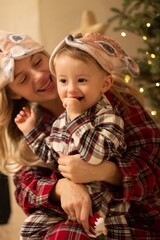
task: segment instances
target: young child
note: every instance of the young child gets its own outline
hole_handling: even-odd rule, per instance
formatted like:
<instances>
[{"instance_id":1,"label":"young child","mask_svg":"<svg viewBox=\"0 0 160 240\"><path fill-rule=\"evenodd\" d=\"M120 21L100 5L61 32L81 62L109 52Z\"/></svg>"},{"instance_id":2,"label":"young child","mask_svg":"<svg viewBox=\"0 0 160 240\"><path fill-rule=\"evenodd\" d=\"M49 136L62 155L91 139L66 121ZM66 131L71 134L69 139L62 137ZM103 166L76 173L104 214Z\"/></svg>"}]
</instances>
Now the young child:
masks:
<instances>
[{"instance_id":1,"label":"young child","mask_svg":"<svg viewBox=\"0 0 160 240\"><path fill-rule=\"evenodd\" d=\"M132 74L136 76L139 74L139 69L137 64L130 58L126 54L115 41L98 33L91 33L84 36L79 35L74 38L71 34L59 44L53 52L50 59L50 67L52 74L56 76L58 92L64 107L67 110L53 123L50 136L46 137L40 125L36 126L36 115L34 109L30 109L23 108L15 119L16 124L23 133L27 142L32 150L44 161L48 163L51 162L57 167L56 161L61 152L67 155L79 153L82 159L88 163L96 165L105 160L106 161L121 158L126 148L124 137L123 120L116 109L113 109L111 104L105 96L104 93L111 88L113 80L112 75L115 71L122 69L127 69ZM93 204L93 212L98 213L104 218L106 223L108 215L112 216L109 221L119 221L119 226L127 232L130 238L130 233L125 216L129 208L129 202L122 202L117 195L117 200L109 190L109 186L102 182L93 182L86 185L90 193ZM99 232L94 232L97 237L103 231L103 227ZM108 202L108 210L106 207L106 202ZM68 217L72 220L72 216ZM108 187L108 193L106 190Z\"/></svg>"}]
</instances>

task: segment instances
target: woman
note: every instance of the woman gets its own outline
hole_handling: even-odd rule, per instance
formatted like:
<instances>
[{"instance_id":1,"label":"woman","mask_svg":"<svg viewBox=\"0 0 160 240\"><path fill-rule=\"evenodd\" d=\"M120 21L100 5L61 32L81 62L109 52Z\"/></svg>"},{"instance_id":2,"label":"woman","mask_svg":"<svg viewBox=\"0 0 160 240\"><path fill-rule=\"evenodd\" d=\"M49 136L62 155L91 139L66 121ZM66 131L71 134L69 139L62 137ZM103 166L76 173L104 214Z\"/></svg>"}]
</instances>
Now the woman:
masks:
<instances>
[{"instance_id":1,"label":"woman","mask_svg":"<svg viewBox=\"0 0 160 240\"><path fill-rule=\"evenodd\" d=\"M32 152L30 155L23 142L22 135L15 126L14 121L15 116L23 106L30 105L30 101L39 103L39 110L43 116L44 130L49 133L54 116L56 119L63 110L59 99L57 93L55 82L49 71L48 58L42 47L31 39L23 35L19 35L0 32L0 41L1 49L0 64L2 69L0 74L1 104L0 122L1 128L1 153L4 167L13 166L7 155L8 150L6 145L10 145L5 138L7 129L8 136L14 146L12 158L13 162L17 164L17 167L24 165L15 175L16 194L16 198L19 204L28 215L38 209L43 212L47 224L42 226L40 221L37 227L32 225L42 232L37 233L44 239L90 239L83 229L89 230L88 216L92 214L91 207L91 201L88 193L82 183L94 181L105 181L115 195L115 198L121 196L125 200L131 201L131 206L127 218L133 239L156 239L160 237L159 226L160 218L159 214L160 206L160 178L160 166L159 162L160 156L159 146L160 138L160 133L153 121L139 104L136 99L129 95L124 93L120 95L119 86L113 88L107 95L111 103L120 113L125 123L125 138L127 145L123 163L113 159L113 162L104 162L97 167L88 164L80 160L78 155L74 156L61 156L58 162L60 171L64 178L60 178L59 172L54 172L37 159L33 159ZM52 209L57 209L61 206L69 216L76 217L77 222L62 222L54 225L52 213ZM127 239L123 233L116 236L111 226L108 234L107 239ZM127 97L129 107L123 104ZM23 239L27 238L27 233L22 232ZM12 58L10 58L8 53L12 53ZM24 167L27 166L35 165L32 167Z\"/></svg>"}]
</instances>

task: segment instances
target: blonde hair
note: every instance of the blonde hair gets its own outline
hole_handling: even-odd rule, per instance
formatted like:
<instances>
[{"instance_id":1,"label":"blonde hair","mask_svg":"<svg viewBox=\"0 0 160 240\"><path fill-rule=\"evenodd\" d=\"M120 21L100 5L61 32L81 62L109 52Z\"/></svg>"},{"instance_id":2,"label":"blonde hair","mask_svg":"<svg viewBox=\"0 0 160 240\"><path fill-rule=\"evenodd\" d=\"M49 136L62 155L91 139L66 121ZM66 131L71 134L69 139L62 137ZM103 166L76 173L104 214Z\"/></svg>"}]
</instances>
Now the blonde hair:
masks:
<instances>
[{"instance_id":1,"label":"blonde hair","mask_svg":"<svg viewBox=\"0 0 160 240\"><path fill-rule=\"evenodd\" d=\"M22 98L23 99L17 100L12 100L10 97L10 90L6 87L4 87L0 92L0 153L1 157L0 160L0 171L1 171L7 174L10 173L14 173L19 170L21 166L31 166L36 164L41 165L42 162L35 156L25 142L25 141L21 132L16 125L14 121L14 119L17 114L22 108L24 106L30 107L30 103L26 100Z\"/></svg>"}]
</instances>

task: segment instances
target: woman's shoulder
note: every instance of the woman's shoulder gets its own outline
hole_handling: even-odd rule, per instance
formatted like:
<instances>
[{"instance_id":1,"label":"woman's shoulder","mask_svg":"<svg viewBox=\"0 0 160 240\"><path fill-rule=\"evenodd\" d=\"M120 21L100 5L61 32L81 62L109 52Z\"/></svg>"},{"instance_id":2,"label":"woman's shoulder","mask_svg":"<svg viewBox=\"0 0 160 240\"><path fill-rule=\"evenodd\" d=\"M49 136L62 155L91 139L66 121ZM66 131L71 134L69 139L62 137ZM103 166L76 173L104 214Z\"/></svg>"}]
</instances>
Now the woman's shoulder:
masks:
<instances>
[{"instance_id":1,"label":"woman's shoulder","mask_svg":"<svg viewBox=\"0 0 160 240\"><path fill-rule=\"evenodd\" d=\"M129 104L125 105L123 101L124 100L122 100L112 93L111 92L107 92L106 95L113 107L114 108L118 110L125 123L126 126L133 126L137 127L140 126L144 128L153 128L158 130L156 131L159 131L154 121L147 111L137 99L133 96L129 94L124 94L125 101Z\"/></svg>"}]
</instances>

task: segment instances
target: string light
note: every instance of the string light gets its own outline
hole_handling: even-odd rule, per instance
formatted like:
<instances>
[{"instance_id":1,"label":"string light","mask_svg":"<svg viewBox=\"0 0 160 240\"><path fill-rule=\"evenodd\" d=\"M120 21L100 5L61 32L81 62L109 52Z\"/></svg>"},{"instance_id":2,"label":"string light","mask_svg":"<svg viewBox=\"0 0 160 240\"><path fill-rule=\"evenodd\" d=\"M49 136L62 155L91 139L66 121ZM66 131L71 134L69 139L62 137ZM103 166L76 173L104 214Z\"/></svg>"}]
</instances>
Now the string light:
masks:
<instances>
[{"instance_id":1,"label":"string light","mask_svg":"<svg viewBox=\"0 0 160 240\"><path fill-rule=\"evenodd\" d=\"M147 92L147 89L155 88L156 87L160 87L160 82L156 82L156 83L149 84L144 86L141 86L139 89L139 91L142 95L145 92ZM152 65L152 61L151 59L154 59L156 58L156 55L153 53L150 54L147 50L145 53L146 55L150 55L150 59L151 58L150 60L149 58L147 62L148 62L148 65ZM148 111L150 115L156 118L159 113L154 109L152 109L149 107ZM129 83L131 79L130 75L128 75L126 74L124 78L124 81L127 83ZM125 32L121 32L121 36L124 37L128 36L127 35ZM151 23L147 22L149 23L146 23L146 25L148 28L151 27ZM147 36L144 36L142 37L144 41L148 40Z\"/></svg>"},{"instance_id":2,"label":"string light","mask_svg":"<svg viewBox=\"0 0 160 240\"><path fill-rule=\"evenodd\" d=\"M157 115L157 111L156 110L152 110L151 113L152 117L153 116Z\"/></svg>"},{"instance_id":3,"label":"string light","mask_svg":"<svg viewBox=\"0 0 160 240\"><path fill-rule=\"evenodd\" d=\"M142 86L139 90L141 93L144 92L144 88Z\"/></svg>"},{"instance_id":4,"label":"string light","mask_svg":"<svg viewBox=\"0 0 160 240\"><path fill-rule=\"evenodd\" d=\"M130 75L125 75L125 79L124 79L127 84L129 82L131 78Z\"/></svg>"},{"instance_id":5,"label":"string light","mask_svg":"<svg viewBox=\"0 0 160 240\"><path fill-rule=\"evenodd\" d=\"M149 27L151 26L151 23L147 23L146 26Z\"/></svg>"},{"instance_id":6,"label":"string light","mask_svg":"<svg viewBox=\"0 0 160 240\"><path fill-rule=\"evenodd\" d=\"M152 59L156 58L156 55L155 54L151 54L151 58L154 58Z\"/></svg>"},{"instance_id":7,"label":"string light","mask_svg":"<svg viewBox=\"0 0 160 240\"><path fill-rule=\"evenodd\" d=\"M124 37L126 37L126 33L125 32L121 32L121 36Z\"/></svg>"},{"instance_id":8,"label":"string light","mask_svg":"<svg viewBox=\"0 0 160 240\"><path fill-rule=\"evenodd\" d=\"M143 36L143 40L146 41L147 40L147 36Z\"/></svg>"},{"instance_id":9,"label":"string light","mask_svg":"<svg viewBox=\"0 0 160 240\"><path fill-rule=\"evenodd\" d=\"M140 87L139 91L142 92L144 92L145 89L155 88L156 87L160 87L160 82L156 82L158 83L149 84L144 87Z\"/></svg>"},{"instance_id":10,"label":"string light","mask_svg":"<svg viewBox=\"0 0 160 240\"><path fill-rule=\"evenodd\" d=\"M156 82L156 83L145 86L145 88L141 87L139 89L140 93L142 93L146 90L145 89L149 88L160 87L160 82ZM152 111L149 107L148 110L148 111L150 114L151 115L154 117L157 117L158 114L157 111L152 109ZM147 107L146 108L147 110Z\"/></svg>"}]
</instances>

